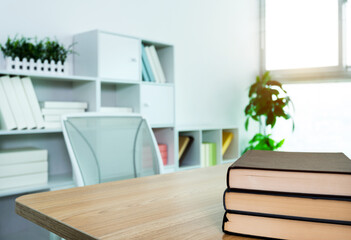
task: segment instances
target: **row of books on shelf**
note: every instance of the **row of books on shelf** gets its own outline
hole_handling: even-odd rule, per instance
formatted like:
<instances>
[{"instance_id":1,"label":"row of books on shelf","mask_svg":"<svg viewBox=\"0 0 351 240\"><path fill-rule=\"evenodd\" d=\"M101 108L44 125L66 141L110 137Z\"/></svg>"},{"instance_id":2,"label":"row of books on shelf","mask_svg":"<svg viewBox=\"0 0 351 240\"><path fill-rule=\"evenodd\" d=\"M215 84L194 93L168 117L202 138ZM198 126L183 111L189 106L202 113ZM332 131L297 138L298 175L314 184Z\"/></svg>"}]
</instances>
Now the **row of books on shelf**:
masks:
<instances>
[{"instance_id":1,"label":"row of books on shelf","mask_svg":"<svg viewBox=\"0 0 351 240\"><path fill-rule=\"evenodd\" d=\"M39 103L31 79L28 77L21 78L16 76L17 77L2 76L0 79L0 114L1 118L0 125L2 130L12 130L52 128L61 128L60 124L61 116L65 114L84 112L88 106L86 102L69 102L45 101Z\"/></svg>"},{"instance_id":2,"label":"row of books on shelf","mask_svg":"<svg viewBox=\"0 0 351 240\"><path fill-rule=\"evenodd\" d=\"M8 190L6 189L25 187L41 185L46 185L48 182L48 152L46 149L30 148L20 148L14 149L0 150L0 190Z\"/></svg>"},{"instance_id":3,"label":"row of books on shelf","mask_svg":"<svg viewBox=\"0 0 351 240\"><path fill-rule=\"evenodd\" d=\"M217 164L217 144L212 142L203 142L201 145L200 163L201 167L213 166ZM179 165L181 166L189 151L194 140L192 136L179 136L179 150L178 154L179 160ZM227 152L232 141L233 141L234 135L232 132L228 132L224 131L222 133L222 145L221 152L223 156L226 152Z\"/></svg>"},{"instance_id":4,"label":"row of books on shelf","mask_svg":"<svg viewBox=\"0 0 351 240\"><path fill-rule=\"evenodd\" d=\"M227 189L224 193L224 207L226 212L223 221L223 229L225 233L279 239L309 239L313 240L336 239L351 239L351 160L341 153L303 153L260 151L251 150L247 152L229 167L227 177Z\"/></svg>"},{"instance_id":5,"label":"row of books on shelf","mask_svg":"<svg viewBox=\"0 0 351 240\"><path fill-rule=\"evenodd\" d=\"M147 82L166 83L166 79L161 65L160 60L155 47L154 45L146 46L145 47L143 43L141 46L142 50L142 77L143 81Z\"/></svg>"}]
</instances>

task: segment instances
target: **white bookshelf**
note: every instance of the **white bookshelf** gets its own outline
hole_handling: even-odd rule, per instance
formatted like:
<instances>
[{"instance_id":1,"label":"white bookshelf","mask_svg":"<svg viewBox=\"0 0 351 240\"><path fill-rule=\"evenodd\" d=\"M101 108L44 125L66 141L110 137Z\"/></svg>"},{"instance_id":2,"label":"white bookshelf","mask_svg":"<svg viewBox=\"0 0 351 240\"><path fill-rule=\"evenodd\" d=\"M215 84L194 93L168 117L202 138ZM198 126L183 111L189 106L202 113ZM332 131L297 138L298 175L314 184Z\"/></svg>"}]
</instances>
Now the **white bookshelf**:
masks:
<instances>
[{"instance_id":1,"label":"white bookshelf","mask_svg":"<svg viewBox=\"0 0 351 240\"><path fill-rule=\"evenodd\" d=\"M222 131L232 131L234 135L234 140L229 147L229 152L222 157L220 152L221 147L217 148L217 164L233 161L239 156L238 128L234 126L176 126L175 119L175 90L174 61L174 46L170 44L130 37L108 32L95 30L74 36L75 50L79 55L74 55L74 75L62 75L58 76L37 74L25 74L0 70L0 75L5 75L30 77L39 101L79 101L88 102L88 112L99 112L101 107L131 107L133 112L142 114L148 121L159 144L167 144L168 152L168 162L164 168L166 173L182 170L192 169L200 167L200 155L201 143L205 141L215 142L218 146L222 146ZM48 184L0 191L0 212L6 208L7 199L13 199L20 194L41 191L56 190L73 187L72 171L68 153L64 141L61 129L32 129L30 130L14 130L10 131L0 130L0 149L27 147L34 147L48 149L49 179ZM141 65L141 43L148 45L155 45L166 79L166 83L142 82ZM181 165L178 159L178 135L190 135L195 139ZM10 221L16 222L13 211ZM5 220L0 217L0 223Z\"/></svg>"}]
</instances>

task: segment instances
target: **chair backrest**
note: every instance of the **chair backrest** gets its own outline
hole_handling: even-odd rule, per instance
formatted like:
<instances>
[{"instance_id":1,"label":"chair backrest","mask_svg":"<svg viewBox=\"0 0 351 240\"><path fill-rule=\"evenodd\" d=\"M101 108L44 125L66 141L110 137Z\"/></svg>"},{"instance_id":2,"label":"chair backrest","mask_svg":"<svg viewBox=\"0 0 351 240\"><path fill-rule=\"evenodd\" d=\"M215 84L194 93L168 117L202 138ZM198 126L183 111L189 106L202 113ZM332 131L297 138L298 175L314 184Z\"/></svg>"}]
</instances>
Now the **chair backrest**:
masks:
<instances>
[{"instance_id":1,"label":"chair backrest","mask_svg":"<svg viewBox=\"0 0 351 240\"><path fill-rule=\"evenodd\" d=\"M139 115L111 115L92 113L86 113L84 114L63 116L62 123L64 137L70 157L75 181L77 186L81 186L94 184L111 181L151 175L162 173L163 169L161 158L154 135L146 120Z\"/></svg>"}]
</instances>

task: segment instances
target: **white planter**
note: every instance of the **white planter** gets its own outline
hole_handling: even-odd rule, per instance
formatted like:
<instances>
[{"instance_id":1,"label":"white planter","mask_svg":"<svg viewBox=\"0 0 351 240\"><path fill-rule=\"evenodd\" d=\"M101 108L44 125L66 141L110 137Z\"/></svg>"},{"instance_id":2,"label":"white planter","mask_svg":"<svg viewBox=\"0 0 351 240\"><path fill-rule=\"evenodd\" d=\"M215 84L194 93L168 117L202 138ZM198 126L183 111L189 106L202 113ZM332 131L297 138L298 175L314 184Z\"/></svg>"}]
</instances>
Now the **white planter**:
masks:
<instances>
[{"instance_id":1,"label":"white planter","mask_svg":"<svg viewBox=\"0 0 351 240\"><path fill-rule=\"evenodd\" d=\"M58 64L53 61L49 63L46 59L43 64L40 59L35 62L32 58L28 61L25 57L21 62L17 56L14 60L11 58L6 56L5 61L5 67L7 71L12 72L34 73L41 74L65 75L69 74L68 73L68 69L67 64L62 64L59 60Z\"/></svg>"}]
</instances>

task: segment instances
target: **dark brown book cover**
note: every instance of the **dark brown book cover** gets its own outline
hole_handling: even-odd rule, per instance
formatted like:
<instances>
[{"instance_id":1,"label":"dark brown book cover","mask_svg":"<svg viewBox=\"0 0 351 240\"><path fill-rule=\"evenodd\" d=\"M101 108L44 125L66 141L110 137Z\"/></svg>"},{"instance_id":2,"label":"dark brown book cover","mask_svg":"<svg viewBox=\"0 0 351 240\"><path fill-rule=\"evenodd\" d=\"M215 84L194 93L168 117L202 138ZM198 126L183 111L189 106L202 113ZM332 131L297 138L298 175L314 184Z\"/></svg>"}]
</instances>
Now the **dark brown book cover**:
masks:
<instances>
[{"instance_id":1,"label":"dark brown book cover","mask_svg":"<svg viewBox=\"0 0 351 240\"><path fill-rule=\"evenodd\" d=\"M351 174L351 161L344 153L322 153L300 152L285 152L273 151L251 150L248 151L229 167L229 170L235 168L257 169L268 170L296 171L311 172L336 173L347 174Z\"/></svg>"}]
</instances>

